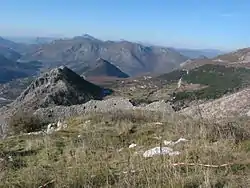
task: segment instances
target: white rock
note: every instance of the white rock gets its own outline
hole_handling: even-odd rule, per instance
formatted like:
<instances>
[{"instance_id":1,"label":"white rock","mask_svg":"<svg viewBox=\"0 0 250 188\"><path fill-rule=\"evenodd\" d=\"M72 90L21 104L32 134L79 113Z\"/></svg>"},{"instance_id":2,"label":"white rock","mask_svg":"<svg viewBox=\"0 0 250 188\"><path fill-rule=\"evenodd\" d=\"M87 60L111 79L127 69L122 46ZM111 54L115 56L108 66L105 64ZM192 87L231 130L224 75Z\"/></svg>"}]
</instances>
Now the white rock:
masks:
<instances>
[{"instance_id":1,"label":"white rock","mask_svg":"<svg viewBox=\"0 0 250 188\"><path fill-rule=\"evenodd\" d=\"M180 78L177 84L177 88L180 88L182 83L182 78Z\"/></svg>"},{"instance_id":2,"label":"white rock","mask_svg":"<svg viewBox=\"0 0 250 188\"><path fill-rule=\"evenodd\" d=\"M91 122L92 121L88 120L84 123L87 124Z\"/></svg>"},{"instance_id":3,"label":"white rock","mask_svg":"<svg viewBox=\"0 0 250 188\"><path fill-rule=\"evenodd\" d=\"M250 116L250 111L248 111L246 115L249 116Z\"/></svg>"},{"instance_id":4,"label":"white rock","mask_svg":"<svg viewBox=\"0 0 250 188\"><path fill-rule=\"evenodd\" d=\"M154 136L156 137L152 137L157 140L161 140L163 138L160 136Z\"/></svg>"},{"instance_id":5,"label":"white rock","mask_svg":"<svg viewBox=\"0 0 250 188\"><path fill-rule=\"evenodd\" d=\"M63 128L63 125L61 121L59 120L57 123L57 130L59 130Z\"/></svg>"},{"instance_id":6,"label":"white rock","mask_svg":"<svg viewBox=\"0 0 250 188\"><path fill-rule=\"evenodd\" d=\"M167 155L171 156L175 156L180 155L180 152L178 151L175 151L171 152Z\"/></svg>"},{"instance_id":7,"label":"white rock","mask_svg":"<svg viewBox=\"0 0 250 188\"><path fill-rule=\"evenodd\" d=\"M173 146L179 143L183 142L187 142L188 140L184 138L179 138L177 141L173 142L174 141L170 141L164 140L163 142L165 146L169 146L167 145L172 146Z\"/></svg>"},{"instance_id":8,"label":"white rock","mask_svg":"<svg viewBox=\"0 0 250 188\"><path fill-rule=\"evenodd\" d=\"M165 140L163 142L165 146L169 145L173 145L174 142Z\"/></svg>"},{"instance_id":9,"label":"white rock","mask_svg":"<svg viewBox=\"0 0 250 188\"><path fill-rule=\"evenodd\" d=\"M35 132L31 132L23 135L37 135L44 134L44 132L42 131L39 131Z\"/></svg>"},{"instance_id":10,"label":"white rock","mask_svg":"<svg viewBox=\"0 0 250 188\"><path fill-rule=\"evenodd\" d=\"M12 156L8 156L8 160L11 162L13 162L13 160Z\"/></svg>"},{"instance_id":11,"label":"white rock","mask_svg":"<svg viewBox=\"0 0 250 188\"><path fill-rule=\"evenodd\" d=\"M133 148L137 146L137 144L133 143L129 145L129 148Z\"/></svg>"},{"instance_id":12,"label":"white rock","mask_svg":"<svg viewBox=\"0 0 250 188\"><path fill-rule=\"evenodd\" d=\"M160 122L156 122L153 124L158 125L162 125L164 123Z\"/></svg>"},{"instance_id":13,"label":"white rock","mask_svg":"<svg viewBox=\"0 0 250 188\"><path fill-rule=\"evenodd\" d=\"M180 138L174 143L177 144L181 142L188 142L188 140L184 138Z\"/></svg>"},{"instance_id":14,"label":"white rock","mask_svg":"<svg viewBox=\"0 0 250 188\"><path fill-rule=\"evenodd\" d=\"M56 124L54 124L50 123L47 127L46 133L49 134L53 133L55 130Z\"/></svg>"},{"instance_id":15,"label":"white rock","mask_svg":"<svg viewBox=\"0 0 250 188\"><path fill-rule=\"evenodd\" d=\"M57 131L67 128L67 124L65 123L63 123L59 120L57 123L56 131Z\"/></svg>"},{"instance_id":16,"label":"white rock","mask_svg":"<svg viewBox=\"0 0 250 188\"><path fill-rule=\"evenodd\" d=\"M49 133L52 128L52 124L48 124L47 127L46 133Z\"/></svg>"},{"instance_id":17,"label":"white rock","mask_svg":"<svg viewBox=\"0 0 250 188\"><path fill-rule=\"evenodd\" d=\"M181 153L177 151L173 151L173 149L168 147L164 147L160 148L161 147L156 147L154 148L153 148L144 152L143 157L145 157L146 158L155 156L160 155L167 155L171 156L178 155Z\"/></svg>"}]
</instances>

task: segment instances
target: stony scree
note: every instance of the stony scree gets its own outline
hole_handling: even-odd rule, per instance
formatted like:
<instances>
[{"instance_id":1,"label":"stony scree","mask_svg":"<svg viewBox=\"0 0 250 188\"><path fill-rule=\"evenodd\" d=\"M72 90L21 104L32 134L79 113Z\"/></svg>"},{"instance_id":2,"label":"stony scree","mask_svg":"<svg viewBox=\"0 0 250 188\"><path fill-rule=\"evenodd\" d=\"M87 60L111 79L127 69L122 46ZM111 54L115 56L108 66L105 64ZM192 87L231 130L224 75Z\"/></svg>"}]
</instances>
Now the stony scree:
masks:
<instances>
[{"instance_id":1,"label":"stony scree","mask_svg":"<svg viewBox=\"0 0 250 188\"><path fill-rule=\"evenodd\" d=\"M168 103L167 103L163 100L159 101L153 102L149 104L144 107L140 107L143 109L145 109L149 111L153 111L168 112L173 112L173 110L172 106Z\"/></svg>"},{"instance_id":2,"label":"stony scree","mask_svg":"<svg viewBox=\"0 0 250 188\"><path fill-rule=\"evenodd\" d=\"M114 112L118 110L137 110L154 111L159 112L172 113L173 111L170 104L166 103L163 101L154 102L150 104L143 107L137 107L132 104L129 99L124 98L120 97L114 97L104 100L100 101L96 100L92 100L84 104L78 105L74 105L66 107L67 106L60 106L45 108L41 108L37 110L34 114L42 118L46 118L52 120L50 121L55 121L67 119L67 118L82 115L89 112Z\"/></svg>"}]
</instances>

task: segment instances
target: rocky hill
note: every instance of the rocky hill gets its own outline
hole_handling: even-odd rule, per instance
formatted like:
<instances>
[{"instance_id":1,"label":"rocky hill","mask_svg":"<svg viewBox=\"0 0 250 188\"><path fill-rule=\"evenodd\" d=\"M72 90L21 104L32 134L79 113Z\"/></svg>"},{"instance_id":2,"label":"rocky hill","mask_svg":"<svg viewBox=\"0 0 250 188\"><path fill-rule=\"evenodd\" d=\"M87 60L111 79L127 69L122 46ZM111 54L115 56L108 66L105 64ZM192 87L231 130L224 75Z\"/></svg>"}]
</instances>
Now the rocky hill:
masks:
<instances>
[{"instance_id":1,"label":"rocky hill","mask_svg":"<svg viewBox=\"0 0 250 188\"><path fill-rule=\"evenodd\" d=\"M216 56L216 57L208 59L198 58L200 59L188 60L181 64L181 67L187 69L191 69L207 64L223 65L226 66L241 67L250 68L250 48L243 48L245 49L240 49L236 51L229 53L224 54Z\"/></svg>"},{"instance_id":2,"label":"rocky hill","mask_svg":"<svg viewBox=\"0 0 250 188\"><path fill-rule=\"evenodd\" d=\"M242 63L249 63L250 59L250 48L244 48L233 52L217 56L217 57L212 59L215 61L218 61L232 63L237 63L235 62Z\"/></svg>"},{"instance_id":3,"label":"rocky hill","mask_svg":"<svg viewBox=\"0 0 250 188\"><path fill-rule=\"evenodd\" d=\"M30 84L28 88L24 90L20 96L12 103L11 102L10 106L16 108L36 109L40 107L46 107L60 105L66 106L84 103L92 99L101 99L103 96L103 90L102 88L91 83L85 80L74 72L65 66L61 66L43 74L36 79Z\"/></svg>"},{"instance_id":4,"label":"rocky hill","mask_svg":"<svg viewBox=\"0 0 250 188\"><path fill-rule=\"evenodd\" d=\"M191 115L192 117L214 119L228 119L237 117L242 116L250 116L250 89L246 88L238 92L223 97L215 100L214 101L210 101L203 104L197 105L183 109L180 113L187 115Z\"/></svg>"},{"instance_id":5,"label":"rocky hill","mask_svg":"<svg viewBox=\"0 0 250 188\"><path fill-rule=\"evenodd\" d=\"M102 58L113 63L118 68L123 72L131 76L148 72L159 72L163 73L171 71L175 68L179 67L180 63L181 63L188 59L173 49L169 48L150 46L146 46L141 44L125 41L102 41L92 37L80 36L69 39L64 39L56 40L48 44L42 44L34 48L21 58L22 61L31 61L36 60L44 62L45 66L52 66L60 64L64 64L79 74L82 74L81 69L85 70L85 66L92 66L95 62L97 58Z\"/></svg>"},{"instance_id":6,"label":"rocky hill","mask_svg":"<svg viewBox=\"0 0 250 188\"><path fill-rule=\"evenodd\" d=\"M83 75L87 77L111 77L122 78L126 78L130 76L123 72L118 68L114 65L108 61L105 60L101 58L98 58L94 67L88 69Z\"/></svg>"},{"instance_id":7,"label":"rocky hill","mask_svg":"<svg viewBox=\"0 0 250 188\"><path fill-rule=\"evenodd\" d=\"M5 132L8 128L8 123L9 119L15 114L21 112L27 112L31 114L37 109L42 108L58 106L67 106L76 105L80 104L85 103L93 99L97 100L101 99L112 91L98 86L91 83L85 80L80 76L65 66L61 66L61 67L53 69L50 71L42 74L34 80L31 83L14 101L1 108L0 109L0 126ZM6 103L8 102L2 101ZM1 132L0 135L1 138Z\"/></svg>"}]
</instances>

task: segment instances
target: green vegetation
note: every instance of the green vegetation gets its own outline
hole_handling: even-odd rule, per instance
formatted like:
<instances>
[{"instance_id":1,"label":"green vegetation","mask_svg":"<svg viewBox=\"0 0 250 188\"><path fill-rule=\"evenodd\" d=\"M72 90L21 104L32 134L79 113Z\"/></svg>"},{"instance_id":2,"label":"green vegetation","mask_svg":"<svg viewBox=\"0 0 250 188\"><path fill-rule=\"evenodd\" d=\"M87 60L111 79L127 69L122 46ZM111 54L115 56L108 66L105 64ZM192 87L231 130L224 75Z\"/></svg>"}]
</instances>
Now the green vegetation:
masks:
<instances>
[{"instance_id":1,"label":"green vegetation","mask_svg":"<svg viewBox=\"0 0 250 188\"><path fill-rule=\"evenodd\" d=\"M234 92L249 85L250 75L250 69L241 68L227 67L219 65L204 65L204 66L191 70L189 74L184 76L183 80L189 83L205 85L206 87L202 89L194 91L188 91L178 92L176 96L176 101L186 99L192 100L199 99L215 99L220 97L226 94Z\"/></svg>"},{"instance_id":2,"label":"green vegetation","mask_svg":"<svg viewBox=\"0 0 250 188\"><path fill-rule=\"evenodd\" d=\"M165 116L161 114L138 111L119 111L114 113L104 114L90 114L83 117L76 117L67 121L68 128L50 135L43 136L23 135L8 138L0 142L0 187L38 187L44 185L55 188L68 187L153 187L219 187L249 187L250 169L250 146L249 139L250 132L248 119L240 120L230 123L224 122L219 124L213 122L194 120L178 116ZM147 159L142 157L142 153L148 149L161 145L162 140L175 140L183 136L190 141L185 144L176 145L173 149L181 152L180 156L160 156ZM204 167L197 164L212 164L216 165L229 164L223 167ZM138 144L135 148L127 148L132 143ZM175 162L184 164L174 166ZM159 141L156 137L163 137ZM192 162L195 166L188 166Z\"/></svg>"},{"instance_id":3,"label":"green vegetation","mask_svg":"<svg viewBox=\"0 0 250 188\"><path fill-rule=\"evenodd\" d=\"M185 74L186 71L176 70L167 74L164 74L150 80L140 80L140 85L146 87L142 88L138 87L138 82L132 82L127 84L123 87L113 84L112 86L115 90L114 94L115 94L129 98L137 104L145 103L149 103L158 100L169 100L175 91L176 97L174 101L173 101L177 106L181 106L198 99L199 100L203 100L216 99L222 97L223 95L232 93L237 91L242 88L249 86L250 74L250 69L243 68L227 67L220 65L215 65L207 64L192 70L190 70L188 75ZM177 83L181 76L183 74L183 80L184 84L189 85L191 89L176 90ZM192 89L192 84L196 84L195 89Z\"/></svg>"}]
</instances>

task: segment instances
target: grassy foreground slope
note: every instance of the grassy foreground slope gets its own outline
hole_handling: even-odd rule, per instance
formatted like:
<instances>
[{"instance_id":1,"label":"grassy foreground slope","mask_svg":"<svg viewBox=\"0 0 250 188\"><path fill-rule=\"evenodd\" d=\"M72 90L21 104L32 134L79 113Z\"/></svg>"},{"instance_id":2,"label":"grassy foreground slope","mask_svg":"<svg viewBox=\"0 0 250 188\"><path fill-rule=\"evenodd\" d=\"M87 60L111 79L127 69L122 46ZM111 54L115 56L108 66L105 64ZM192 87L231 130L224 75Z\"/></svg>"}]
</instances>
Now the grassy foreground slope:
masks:
<instances>
[{"instance_id":1,"label":"grassy foreground slope","mask_svg":"<svg viewBox=\"0 0 250 188\"><path fill-rule=\"evenodd\" d=\"M65 187L165 187L191 187L250 187L250 181L250 131L248 119L225 122L218 124L204 120L200 121L178 116L165 116L161 114L147 113L139 111L121 111L109 114L91 114L80 117L76 117L69 120L67 129L44 136L21 135L8 138L0 142L0 187L37 187L41 186L58 188ZM145 158L141 155L148 149L158 146L163 146L163 140L176 140L181 137L188 139L188 143L176 145L173 149L181 152L180 156L158 156L151 158ZM133 148L127 148L132 143L138 144Z\"/></svg>"}]
</instances>

